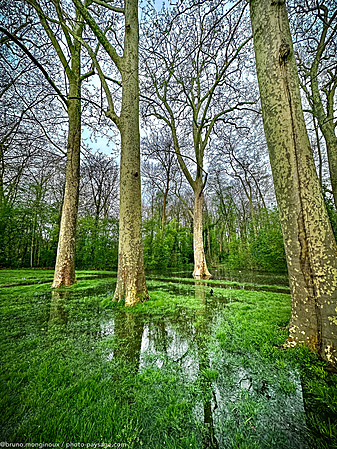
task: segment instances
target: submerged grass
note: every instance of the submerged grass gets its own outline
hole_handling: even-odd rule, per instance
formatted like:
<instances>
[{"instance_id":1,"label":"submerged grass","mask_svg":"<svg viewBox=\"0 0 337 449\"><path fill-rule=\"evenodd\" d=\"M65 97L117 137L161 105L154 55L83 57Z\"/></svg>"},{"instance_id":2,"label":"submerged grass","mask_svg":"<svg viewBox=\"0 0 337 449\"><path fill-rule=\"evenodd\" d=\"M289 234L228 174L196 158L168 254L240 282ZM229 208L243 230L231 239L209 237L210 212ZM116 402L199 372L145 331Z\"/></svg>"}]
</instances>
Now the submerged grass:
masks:
<instances>
[{"instance_id":1,"label":"submerged grass","mask_svg":"<svg viewBox=\"0 0 337 449\"><path fill-rule=\"evenodd\" d=\"M16 443L55 443L114 444L118 447L160 449L165 448L265 448L290 449L304 447L321 448L336 448L337 386L336 377L327 373L322 362L303 347L284 351L279 348L287 337L286 327L290 316L290 296L286 294L215 288L212 297L205 285L179 284L149 281L150 300L131 309L110 301L115 287L113 279L80 280L75 286L52 293L46 284L0 289L1 334L0 339L2 359L0 375L1 441ZM304 415L299 375L304 388L306 419Z\"/></svg>"}]
</instances>

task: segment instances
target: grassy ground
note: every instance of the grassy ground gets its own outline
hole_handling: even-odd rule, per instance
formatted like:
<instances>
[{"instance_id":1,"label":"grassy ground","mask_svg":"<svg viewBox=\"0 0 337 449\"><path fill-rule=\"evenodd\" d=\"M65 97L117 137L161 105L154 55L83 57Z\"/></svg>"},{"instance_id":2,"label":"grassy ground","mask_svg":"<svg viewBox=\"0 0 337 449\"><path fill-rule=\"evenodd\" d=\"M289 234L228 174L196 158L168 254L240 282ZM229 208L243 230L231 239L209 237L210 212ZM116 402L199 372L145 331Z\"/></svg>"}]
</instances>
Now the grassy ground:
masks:
<instances>
[{"instance_id":1,"label":"grassy ground","mask_svg":"<svg viewBox=\"0 0 337 449\"><path fill-rule=\"evenodd\" d=\"M302 447L337 448L337 376L328 374L319 360L303 347L284 351L279 348L287 336L285 328L290 316L290 298L289 294L214 288L214 296L201 284L174 284L158 281L149 281L150 300L132 309L111 302L115 281L108 279L81 280L75 286L52 294L48 285L51 272L32 270L0 270L1 285L16 284L29 278L40 284L0 288L1 351L2 359L0 375L1 441L16 443L53 443L64 447L77 444L113 444L117 447L160 449L165 448L292 448ZM301 407L300 377L304 387L306 418ZM97 272L79 272L78 277L90 277Z\"/></svg>"},{"instance_id":2,"label":"grassy ground","mask_svg":"<svg viewBox=\"0 0 337 449\"><path fill-rule=\"evenodd\" d=\"M48 283L52 283L53 280L54 270L46 269L19 269L15 270L5 269L0 269L0 287L4 287L22 285L28 285ZM116 272L107 271L87 270L77 270L76 273L78 279L81 280L87 278L93 278L102 276L107 275L115 276Z\"/></svg>"}]
</instances>

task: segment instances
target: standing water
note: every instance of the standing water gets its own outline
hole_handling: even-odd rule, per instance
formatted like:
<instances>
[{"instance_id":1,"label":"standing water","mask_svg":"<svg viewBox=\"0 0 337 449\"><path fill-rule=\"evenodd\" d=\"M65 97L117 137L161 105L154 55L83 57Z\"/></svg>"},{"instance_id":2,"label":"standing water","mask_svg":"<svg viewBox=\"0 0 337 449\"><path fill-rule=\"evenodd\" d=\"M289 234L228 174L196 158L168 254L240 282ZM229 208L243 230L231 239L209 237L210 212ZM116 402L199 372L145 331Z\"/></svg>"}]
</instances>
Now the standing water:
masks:
<instances>
[{"instance_id":1,"label":"standing water","mask_svg":"<svg viewBox=\"0 0 337 449\"><path fill-rule=\"evenodd\" d=\"M234 290L230 296L211 295L209 287L200 281L187 285L149 283L150 294L161 296L165 309L148 306L135 311L119 307L108 309L101 307L102 299L111 297L115 285L108 281L96 289L62 292L32 291L27 287L10 293L2 308L2 338L5 362L2 374L4 416L1 433L2 441L31 443L44 442L121 444L136 448L192 447L197 448L307 448L303 400L299 374L290 364L257 351L235 345L230 338L237 339L239 325L228 318L226 306L237 301ZM181 297L181 302L175 307L170 307L170 299Z\"/></svg>"}]
</instances>

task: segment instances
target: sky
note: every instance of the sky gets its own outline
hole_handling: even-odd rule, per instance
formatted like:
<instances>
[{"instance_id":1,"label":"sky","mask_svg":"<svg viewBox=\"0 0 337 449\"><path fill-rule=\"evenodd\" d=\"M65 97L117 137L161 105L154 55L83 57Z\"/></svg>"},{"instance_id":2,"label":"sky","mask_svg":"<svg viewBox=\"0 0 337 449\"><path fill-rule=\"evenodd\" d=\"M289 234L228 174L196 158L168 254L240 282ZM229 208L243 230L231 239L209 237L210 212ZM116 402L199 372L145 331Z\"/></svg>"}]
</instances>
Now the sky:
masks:
<instances>
[{"instance_id":1,"label":"sky","mask_svg":"<svg viewBox=\"0 0 337 449\"><path fill-rule=\"evenodd\" d=\"M118 151L115 145L111 142L108 143L107 139L104 137L96 136L95 140L90 139L90 135L91 133L89 129L83 126L82 137L86 145L90 147L93 152L98 152L96 151L102 152L110 156L113 152L114 156ZM155 7L158 12L162 7L164 3L167 6L174 3L175 0L155 0ZM111 128L116 129L115 125L111 122ZM119 162L119 156L115 159ZM141 136L145 134L141 131ZM99 80L97 79L97 80L99 84Z\"/></svg>"}]
</instances>

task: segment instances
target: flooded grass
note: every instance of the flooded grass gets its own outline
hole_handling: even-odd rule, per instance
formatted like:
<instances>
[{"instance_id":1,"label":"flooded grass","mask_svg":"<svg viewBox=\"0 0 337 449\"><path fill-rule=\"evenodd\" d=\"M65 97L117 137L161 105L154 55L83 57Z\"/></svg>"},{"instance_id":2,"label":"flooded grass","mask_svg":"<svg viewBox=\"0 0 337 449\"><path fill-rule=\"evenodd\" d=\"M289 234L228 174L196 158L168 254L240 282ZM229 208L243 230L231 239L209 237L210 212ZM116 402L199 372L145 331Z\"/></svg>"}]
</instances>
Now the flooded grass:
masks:
<instances>
[{"instance_id":1,"label":"flooded grass","mask_svg":"<svg viewBox=\"0 0 337 449\"><path fill-rule=\"evenodd\" d=\"M156 276L154 278L162 282L167 283L191 284L195 284L197 282L206 286L213 287L229 289L239 289L257 291L271 291L279 293L290 293L290 289L286 286L268 285L262 285L251 283L241 283L234 281L223 280L205 279L201 279L197 281L195 279L183 278L185 279L177 278L168 278Z\"/></svg>"},{"instance_id":2,"label":"flooded grass","mask_svg":"<svg viewBox=\"0 0 337 449\"><path fill-rule=\"evenodd\" d=\"M290 295L283 293L246 291L212 287L213 293L202 282L179 284L156 280L148 281L150 300L131 309L111 302L115 284L114 279L81 280L73 287L52 292L45 284L0 289L1 331L1 441L16 443L53 443L62 445L82 443L86 445L102 443L131 448L247 448L336 448L337 386L336 377L326 372L323 364L304 348L283 351L280 347L287 337L286 327L290 316Z\"/></svg>"},{"instance_id":3,"label":"flooded grass","mask_svg":"<svg viewBox=\"0 0 337 449\"><path fill-rule=\"evenodd\" d=\"M0 269L0 287L9 287L23 285L31 285L47 283L53 283L54 270L48 269L19 269L15 270L5 269ZM81 270L77 270L76 275L78 280L88 279L94 279L104 277L116 276L116 271Z\"/></svg>"}]
</instances>

